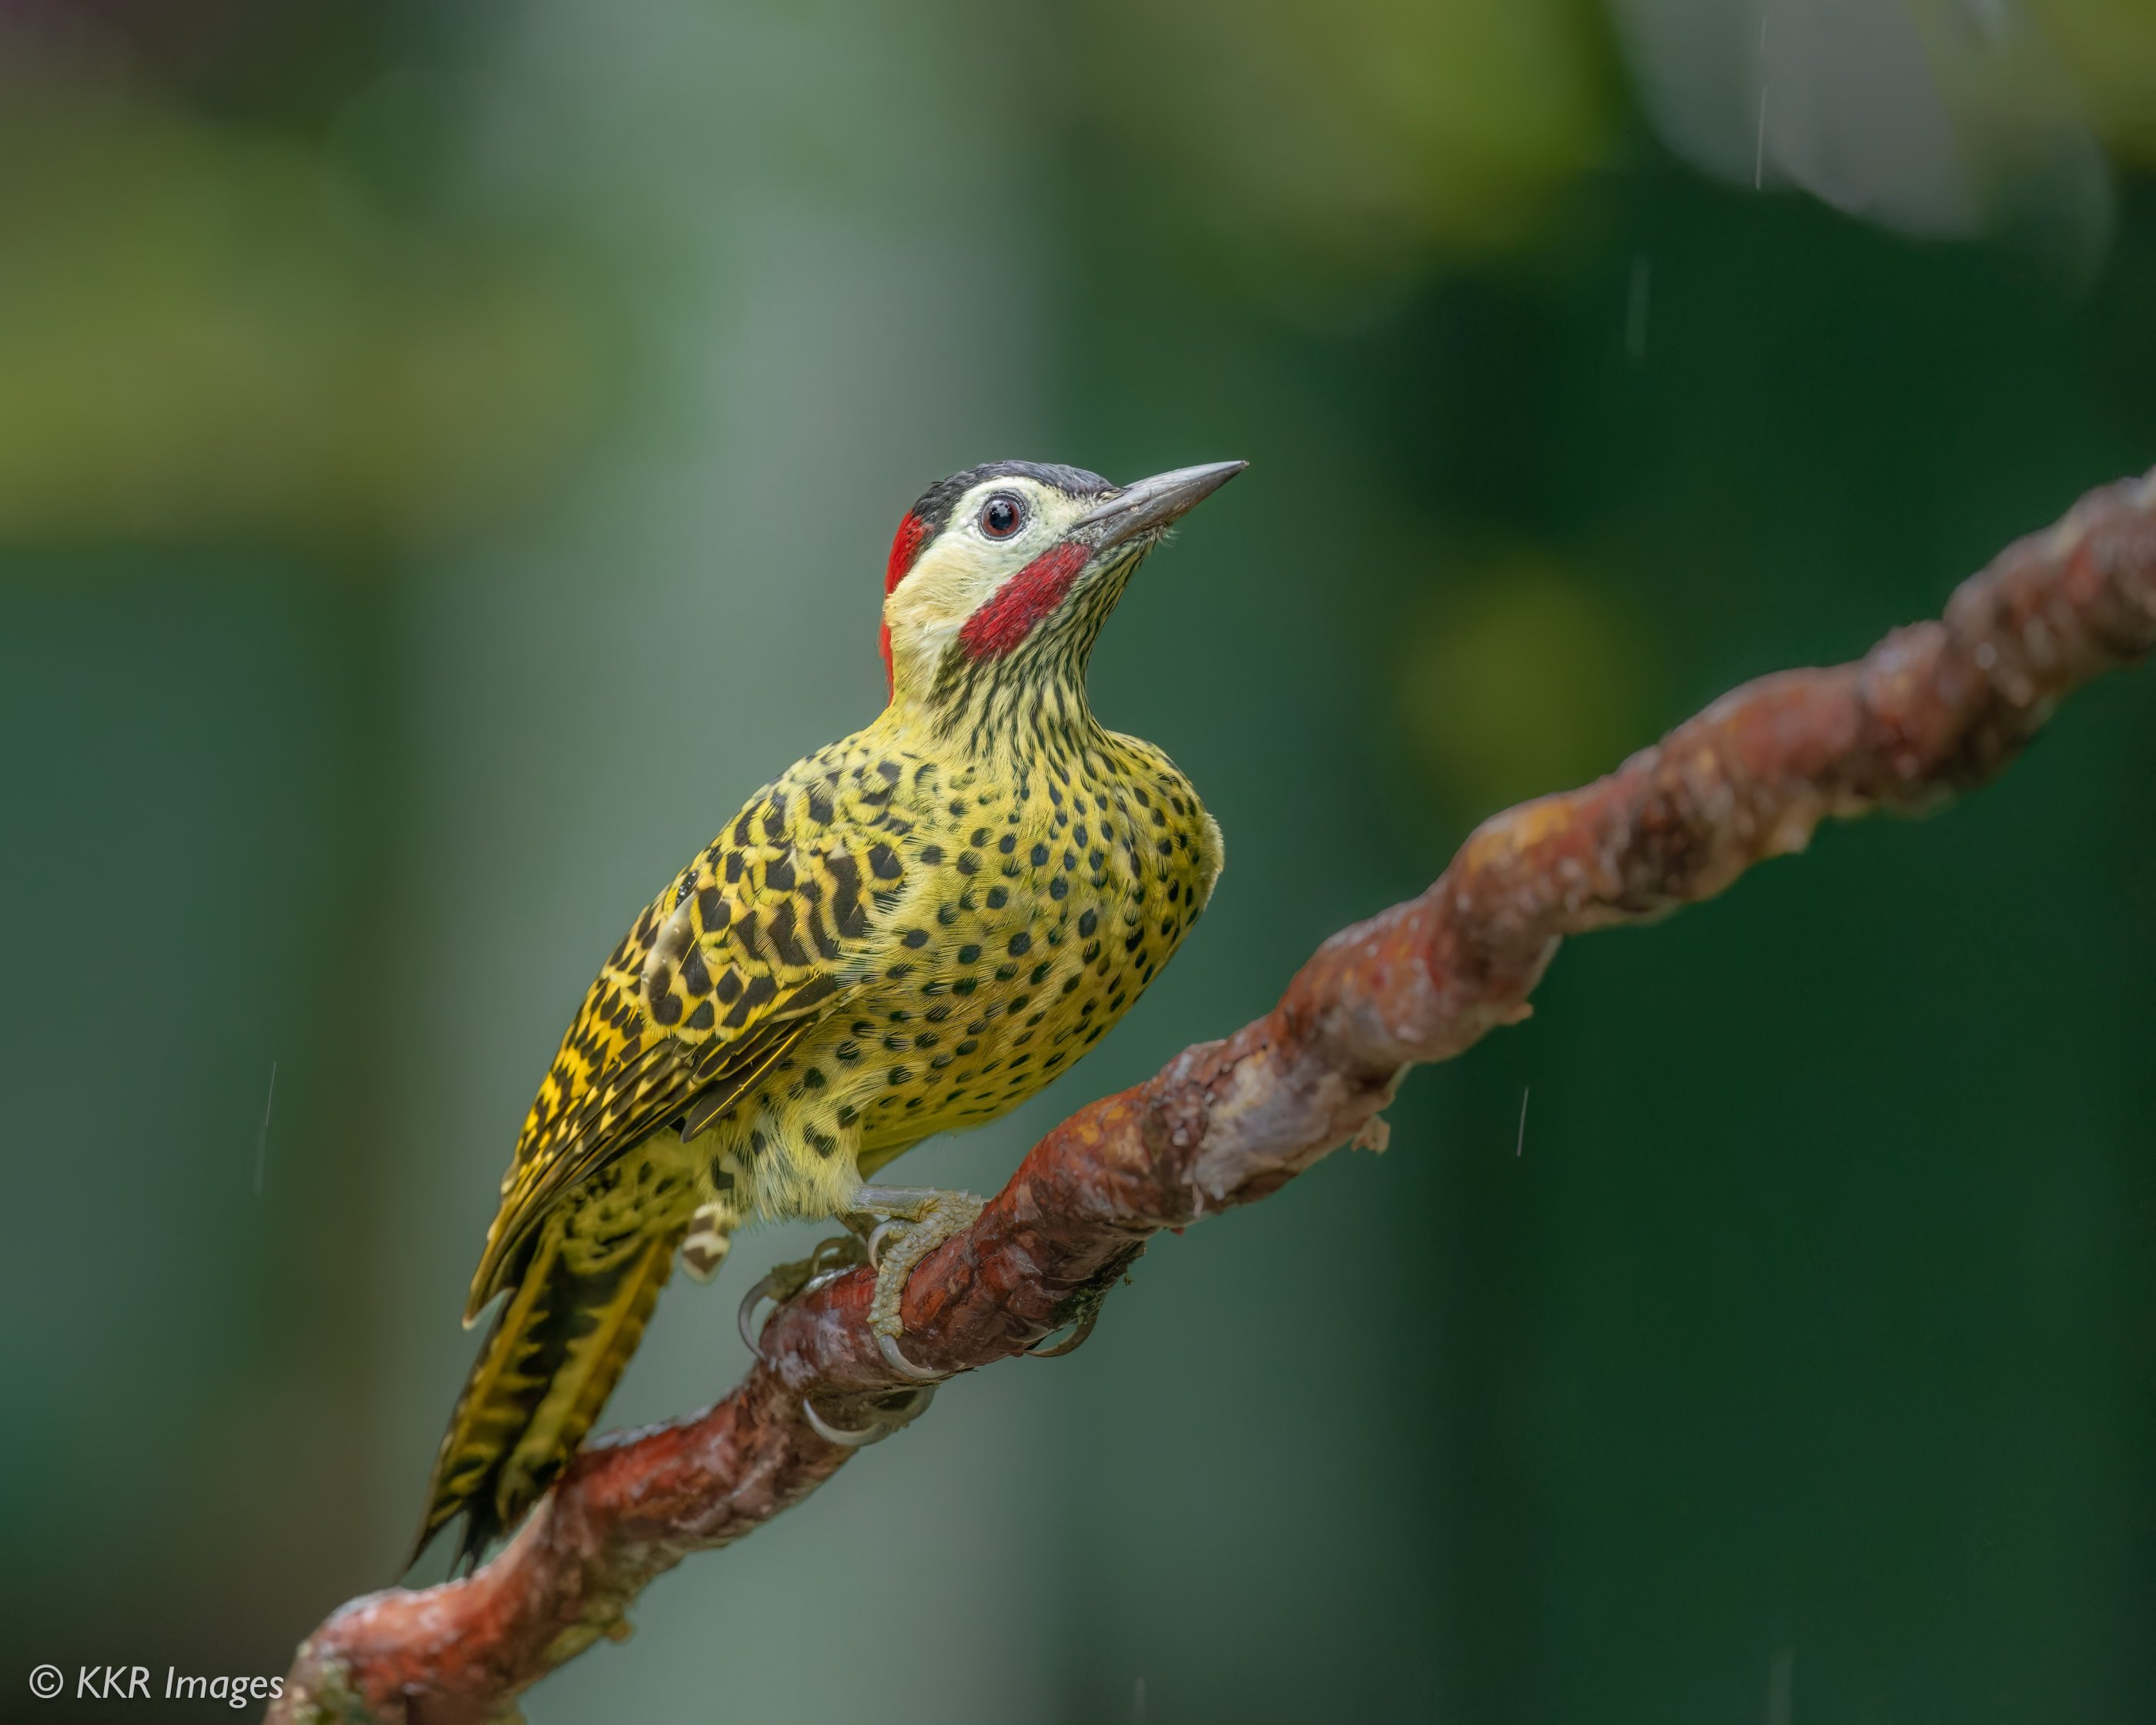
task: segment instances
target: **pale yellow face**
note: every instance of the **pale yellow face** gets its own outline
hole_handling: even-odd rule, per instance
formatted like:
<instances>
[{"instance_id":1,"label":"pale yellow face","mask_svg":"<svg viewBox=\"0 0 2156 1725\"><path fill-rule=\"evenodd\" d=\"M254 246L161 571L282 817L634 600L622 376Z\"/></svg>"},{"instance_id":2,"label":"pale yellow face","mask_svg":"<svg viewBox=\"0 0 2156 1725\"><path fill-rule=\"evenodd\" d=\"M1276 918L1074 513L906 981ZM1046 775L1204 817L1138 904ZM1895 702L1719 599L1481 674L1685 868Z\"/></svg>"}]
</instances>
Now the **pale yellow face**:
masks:
<instances>
[{"instance_id":1,"label":"pale yellow face","mask_svg":"<svg viewBox=\"0 0 2156 1725\"><path fill-rule=\"evenodd\" d=\"M942 660L967 620L1022 570L1058 544L1099 500L1075 498L1029 476L1003 476L983 480L968 491L955 506L947 526L926 549L885 602L884 618L889 629L896 692L925 691L932 685ZM990 506L1007 501L1017 503L1019 521L1011 531L998 533L1004 516Z\"/></svg>"}]
</instances>

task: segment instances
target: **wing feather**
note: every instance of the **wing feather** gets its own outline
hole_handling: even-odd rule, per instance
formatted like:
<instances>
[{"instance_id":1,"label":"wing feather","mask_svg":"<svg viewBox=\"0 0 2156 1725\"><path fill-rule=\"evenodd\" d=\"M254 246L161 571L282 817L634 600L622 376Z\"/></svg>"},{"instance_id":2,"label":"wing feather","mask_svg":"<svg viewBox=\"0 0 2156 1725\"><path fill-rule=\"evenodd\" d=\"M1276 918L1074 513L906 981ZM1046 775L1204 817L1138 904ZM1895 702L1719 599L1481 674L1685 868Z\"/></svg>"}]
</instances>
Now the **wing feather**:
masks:
<instances>
[{"instance_id":1,"label":"wing feather","mask_svg":"<svg viewBox=\"0 0 2156 1725\"><path fill-rule=\"evenodd\" d=\"M527 1116L502 1188L502 1201L471 1287L468 1322L506 1284L522 1245L562 1196L654 1132L677 1125L690 1137L716 1119L829 1012L840 1009L863 969L865 947L885 906L870 884L881 875L880 834L835 823L823 777L807 791L785 783L765 790L640 916L594 979Z\"/></svg>"}]
</instances>

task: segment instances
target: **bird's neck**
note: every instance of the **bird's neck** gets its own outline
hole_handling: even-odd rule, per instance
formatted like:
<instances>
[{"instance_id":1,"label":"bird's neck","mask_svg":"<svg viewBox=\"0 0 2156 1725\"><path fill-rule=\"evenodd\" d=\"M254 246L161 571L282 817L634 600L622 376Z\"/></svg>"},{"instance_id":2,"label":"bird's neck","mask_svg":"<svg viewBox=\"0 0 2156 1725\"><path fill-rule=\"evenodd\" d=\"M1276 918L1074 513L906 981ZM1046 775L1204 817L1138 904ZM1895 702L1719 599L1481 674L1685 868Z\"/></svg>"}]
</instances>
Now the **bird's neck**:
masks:
<instances>
[{"instance_id":1,"label":"bird's neck","mask_svg":"<svg viewBox=\"0 0 2156 1725\"><path fill-rule=\"evenodd\" d=\"M902 690L895 696L882 718L905 747L932 755L961 755L982 762L1023 762L1048 752L1052 740L1086 747L1105 735L1088 702L1082 660L1044 655L1023 655L970 665L942 678L925 696Z\"/></svg>"}]
</instances>

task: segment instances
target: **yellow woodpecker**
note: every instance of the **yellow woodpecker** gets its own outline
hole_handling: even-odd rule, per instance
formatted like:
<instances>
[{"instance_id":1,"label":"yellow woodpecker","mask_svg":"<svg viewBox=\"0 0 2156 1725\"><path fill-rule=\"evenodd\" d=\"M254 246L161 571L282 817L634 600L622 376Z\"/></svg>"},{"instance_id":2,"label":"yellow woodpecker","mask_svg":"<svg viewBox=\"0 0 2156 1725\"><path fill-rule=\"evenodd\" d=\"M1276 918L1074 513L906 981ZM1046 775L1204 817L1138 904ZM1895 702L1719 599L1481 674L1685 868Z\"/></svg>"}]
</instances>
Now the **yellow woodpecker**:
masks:
<instances>
[{"instance_id":1,"label":"yellow woodpecker","mask_svg":"<svg viewBox=\"0 0 2156 1725\"><path fill-rule=\"evenodd\" d=\"M913 1265L978 1212L967 1194L864 1184L867 1177L926 1137L998 1117L1070 1066L1114 1024L1170 957L1205 905L1223 864L1221 834L1188 781L1160 749L1099 725L1085 692L1090 651L1133 571L1175 521L1245 465L1232 461L1181 470L1122 487L1068 466L1005 461L964 470L932 488L901 521L887 566L882 629L890 703L869 726L802 760L769 785L645 908L593 981L526 1119L471 1288L466 1323L503 1296L438 1454L419 1547L462 1513L461 1562L470 1564L544 1492L590 1429L634 1348L676 1256L700 1279L713 1274L743 1221L839 1215L896 1240L880 1258L872 1323L901 1368L899 1301Z\"/></svg>"}]
</instances>

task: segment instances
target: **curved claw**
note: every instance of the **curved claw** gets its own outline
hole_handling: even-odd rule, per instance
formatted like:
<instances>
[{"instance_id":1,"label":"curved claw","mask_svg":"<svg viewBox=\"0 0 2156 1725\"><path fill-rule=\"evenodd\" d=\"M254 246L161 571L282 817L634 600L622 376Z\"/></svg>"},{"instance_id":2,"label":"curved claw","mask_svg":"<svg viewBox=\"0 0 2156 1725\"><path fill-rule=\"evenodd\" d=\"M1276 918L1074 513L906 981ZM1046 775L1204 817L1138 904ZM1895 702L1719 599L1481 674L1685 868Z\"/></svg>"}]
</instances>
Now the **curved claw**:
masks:
<instances>
[{"instance_id":1,"label":"curved claw","mask_svg":"<svg viewBox=\"0 0 2156 1725\"><path fill-rule=\"evenodd\" d=\"M1089 1337L1098 1320L1100 1307L1096 1302L1078 1320L1070 1336L1051 1347L1044 1347L1039 1342L1023 1351L1029 1357L1049 1358L1060 1358L1077 1350Z\"/></svg>"},{"instance_id":2,"label":"curved claw","mask_svg":"<svg viewBox=\"0 0 2156 1725\"><path fill-rule=\"evenodd\" d=\"M907 1231L911 1224L895 1219L885 1219L868 1236L865 1246L868 1264L873 1268L881 1270L880 1254L886 1236L895 1233L901 1235Z\"/></svg>"},{"instance_id":3,"label":"curved claw","mask_svg":"<svg viewBox=\"0 0 2156 1725\"><path fill-rule=\"evenodd\" d=\"M737 1328L747 1348L761 1362L766 1363L761 1345L762 1327L754 1322L755 1307L766 1297L782 1306L803 1294L812 1292L845 1274L860 1261L859 1244L850 1235L821 1240L803 1260L777 1266L745 1293L737 1312Z\"/></svg>"},{"instance_id":4,"label":"curved claw","mask_svg":"<svg viewBox=\"0 0 2156 1725\"><path fill-rule=\"evenodd\" d=\"M888 1435L893 1428L881 1422L873 1422L867 1427L859 1430L850 1430L831 1425L819 1415L811 1402L805 1396L801 1402L803 1414L812 1429L827 1442L839 1447L850 1449L861 1447L875 1442Z\"/></svg>"},{"instance_id":5,"label":"curved claw","mask_svg":"<svg viewBox=\"0 0 2156 1725\"><path fill-rule=\"evenodd\" d=\"M762 1300L772 1293L775 1275L767 1274L747 1290L737 1311L737 1326L742 1339L753 1356L762 1362L763 1358L761 1346L762 1327L752 1323L756 1307Z\"/></svg>"},{"instance_id":6,"label":"curved claw","mask_svg":"<svg viewBox=\"0 0 2156 1725\"><path fill-rule=\"evenodd\" d=\"M838 1278L861 1261L860 1244L851 1235L830 1237L819 1242L799 1266L808 1273L798 1291L810 1292Z\"/></svg>"},{"instance_id":7,"label":"curved claw","mask_svg":"<svg viewBox=\"0 0 2156 1725\"><path fill-rule=\"evenodd\" d=\"M880 1352L886 1363L895 1371L906 1377L921 1383L933 1384L943 1382L952 1374L922 1367L907 1358L899 1348L893 1337L877 1331L876 1338Z\"/></svg>"},{"instance_id":8,"label":"curved claw","mask_svg":"<svg viewBox=\"0 0 2156 1725\"><path fill-rule=\"evenodd\" d=\"M902 1407L885 1410L884 1420L887 1431L894 1431L909 1425L925 1413L935 1399L937 1385L931 1384L926 1384L900 1393L906 1398Z\"/></svg>"}]
</instances>

